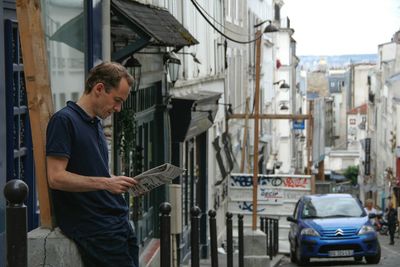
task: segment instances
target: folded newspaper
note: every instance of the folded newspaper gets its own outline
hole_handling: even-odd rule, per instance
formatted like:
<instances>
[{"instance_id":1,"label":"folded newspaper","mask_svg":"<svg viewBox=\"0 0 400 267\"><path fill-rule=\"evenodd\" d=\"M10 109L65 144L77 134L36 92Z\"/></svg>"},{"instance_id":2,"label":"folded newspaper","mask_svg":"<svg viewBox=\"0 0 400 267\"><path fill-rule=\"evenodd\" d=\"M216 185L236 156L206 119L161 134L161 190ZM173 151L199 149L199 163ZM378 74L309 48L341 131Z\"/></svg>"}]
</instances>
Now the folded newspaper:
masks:
<instances>
[{"instance_id":1,"label":"folded newspaper","mask_svg":"<svg viewBox=\"0 0 400 267\"><path fill-rule=\"evenodd\" d=\"M183 169L168 163L159 166L152 169L146 171L134 177L138 182L137 184L129 189L129 192L135 197L150 191L157 187L167 183L171 183L172 180L183 173L185 170Z\"/></svg>"}]
</instances>

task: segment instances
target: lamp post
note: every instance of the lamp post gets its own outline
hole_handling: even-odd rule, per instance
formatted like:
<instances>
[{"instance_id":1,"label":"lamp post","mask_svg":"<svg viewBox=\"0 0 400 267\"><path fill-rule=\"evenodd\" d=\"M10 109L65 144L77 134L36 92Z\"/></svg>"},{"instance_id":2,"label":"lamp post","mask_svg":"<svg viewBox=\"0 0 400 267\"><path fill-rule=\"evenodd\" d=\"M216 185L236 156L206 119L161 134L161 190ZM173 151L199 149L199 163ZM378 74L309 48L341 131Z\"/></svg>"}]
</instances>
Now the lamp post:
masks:
<instances>
[{"instance_id":1,"label":"lamp post","mask_svg":"<svg viewBox=\"0 0 400 267\"><path fill-rule=\"evenodd\" d=\"M255 102L254 113L254 146L253 154L254 152L253 169L253 191L252 193L253 197L252 202L253 206L252 217L252 229L253 231L257 230L257 226L258 190L258 154L259 132L259 110L260 102L259 98L260 92L260 82L261 60L261 54L262 34L263 34L260 30L256 30L256 61L255 70L256 74L254 104ZM264 29L264 33L270 32L274 32L278 31L278 28L272 24L270 20L267 20L255 25L254 27L258 27L265 23L265 22L269 22L269 25Z\"/></svg>"}]
</instances>

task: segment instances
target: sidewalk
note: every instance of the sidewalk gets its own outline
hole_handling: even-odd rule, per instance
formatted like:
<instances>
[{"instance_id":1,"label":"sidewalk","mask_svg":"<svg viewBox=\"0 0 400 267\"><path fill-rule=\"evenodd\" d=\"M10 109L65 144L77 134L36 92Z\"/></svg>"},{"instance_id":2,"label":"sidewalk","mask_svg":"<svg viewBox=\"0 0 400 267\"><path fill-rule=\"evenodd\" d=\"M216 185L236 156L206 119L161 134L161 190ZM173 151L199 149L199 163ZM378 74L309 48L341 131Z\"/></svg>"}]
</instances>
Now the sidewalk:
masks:
<instances>
[{"instance_id":1,"label":"sidewalk","mask_svg":"<svg viewBox=\"0 0 400 267\"><path fill-rule=\"evenodd\" d=\"M394 250L399 251L400 251L400 234L395 232L394 245L389 245L390 239L389 234L387 235L382 235L378 233L378 237L381 247L383 247Z\"/></svg>"},{"instance_id":2,"label":"sidewalk","mask_svg":"<svg viewBox=\"0 0 400 267\"><path fill-rule=\"evenodd\" d=\"M270 262L270 263L269 267L274 267L278 266L281 260L284 256L283 254L277 254ZM218 254L218 265L221 266L227 266L227 255L225 254ZM205 267L211 266L211 259L202 259L200 262L200 266ZM233 257L233 265L234 267L238 267L238 254L234 254Z\"/></svg>"}]
</instances>

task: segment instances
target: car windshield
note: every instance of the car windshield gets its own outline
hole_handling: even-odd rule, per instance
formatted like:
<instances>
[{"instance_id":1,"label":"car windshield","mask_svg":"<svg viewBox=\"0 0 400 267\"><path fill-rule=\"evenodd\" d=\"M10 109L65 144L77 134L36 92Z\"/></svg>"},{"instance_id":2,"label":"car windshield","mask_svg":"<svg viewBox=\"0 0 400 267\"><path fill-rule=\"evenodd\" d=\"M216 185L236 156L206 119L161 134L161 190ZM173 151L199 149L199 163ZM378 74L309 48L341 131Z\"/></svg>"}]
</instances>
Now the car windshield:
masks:
<instances>
[{"instance_id":1,"label":"car windshield","mask_svg":"<svg viewBox=\"0 0 400 267\"><path fill-rule=\"evenodd\" d=\"M360 217L365 215L364 211L354 198L342 198L315 198L309 199L305 201L303 210L302 214L302 218L324 218L347 217Z\"/></svg>"}]
</instances>

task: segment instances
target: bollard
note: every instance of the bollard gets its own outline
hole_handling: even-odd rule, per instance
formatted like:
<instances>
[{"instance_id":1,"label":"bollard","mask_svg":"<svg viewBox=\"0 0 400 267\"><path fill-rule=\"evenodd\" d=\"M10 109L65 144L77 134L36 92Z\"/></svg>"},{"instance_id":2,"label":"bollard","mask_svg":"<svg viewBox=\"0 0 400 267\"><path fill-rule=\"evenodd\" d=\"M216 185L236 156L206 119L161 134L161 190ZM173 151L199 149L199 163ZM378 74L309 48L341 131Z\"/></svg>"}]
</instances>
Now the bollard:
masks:
<instances>
[{"instance_id":1,"label":"bollard","mask_svg":"<svg viewBox=\"0 0 400 267\"><path fill-rule=\"evenodd\" d=\"M6 210L6 228L7 250L7 266L18 267L27 267L27 209L23 202L26 200L29 190L25 182L18 179L8 181L4 188L4 195L8 202Z\"/></svg>"},{"instance_id":2,"label":"bollard","mask_svg":"<svg viewBox=\"0 0 400 267\"><path fill-rule=\"evenodd\" d=\"M269 242L268 249L268 254L271 261L273 257L273 219L269 218L267 219L268 223L268 238Z\"/></svg>"},{"instance_id":3,"label":"bollard","mask_svg":"<svg viewBox=\"0 0 400 267\"><path fill-rule=\"evenodd\" d=\"M229 212L227 212L226 215L226 222L227 234L226 232L227 240L227 267L233 267L233 241L232 224L232 220L233 214Z\"/></svg>"},{"instance_id":4,"label":"bollard","mask_svg":"<svg viewBox=\"0 0 400 267\"><path fill-rule=\"evenodd\" d=\"M238 260L239 264L238 263L239 267L244 267L244 248L243 233L244 229L243 228L243 217L245 217L241 214L238 214L238 238L239 252L239 256Z\"/></svg>"},{"instance_id":5,"label":"bollard","mask_svg":"<svg viewBox=\"0 0 400 267\"><path fill-rule=\"evenodd\" d=\"M200 266L199 249L199 232L200 218L199 216L201 212L200 208L196 206L195 206L191 208L191 266L194 267L198 267Z\"/></svg>"},{"instance_id":6,"label":"bollard","mask_svg":"<svg viewBox=\"0 0 400 267\"><path fill-rule=\"evenodd\" d=\"M215 210L211 210L208 212L209 218L210 231L211 253L211 266L214 267L218 267L218 259L217 240L217 235L216 216L216 212Z\"/></svg>"},{"instance_id":7,"label":"bollard","mask_svg":"<svg viewBox=\"0 0 400 267\"><path fill-rule=\"evenodd\" d=\"M276 256L278 254L279 250L279 219L275 219L275 228L274 235L275 239L274 243L275 247L274 256Z\"/></svg>"},{"instance_id":8,"label":"bollard","mask_svg":"<svg viewBox=\"0 0 400 267\"><path fill-rule=\"evenodd\" d=\"M160 215L160 259L161 261L160 266L163 267L170 267L171 265L171 236L170 219L171 205L167 202L163 202L162 204L161 202L159 209L161 214Z\"/></svg>"}]
</instances>

